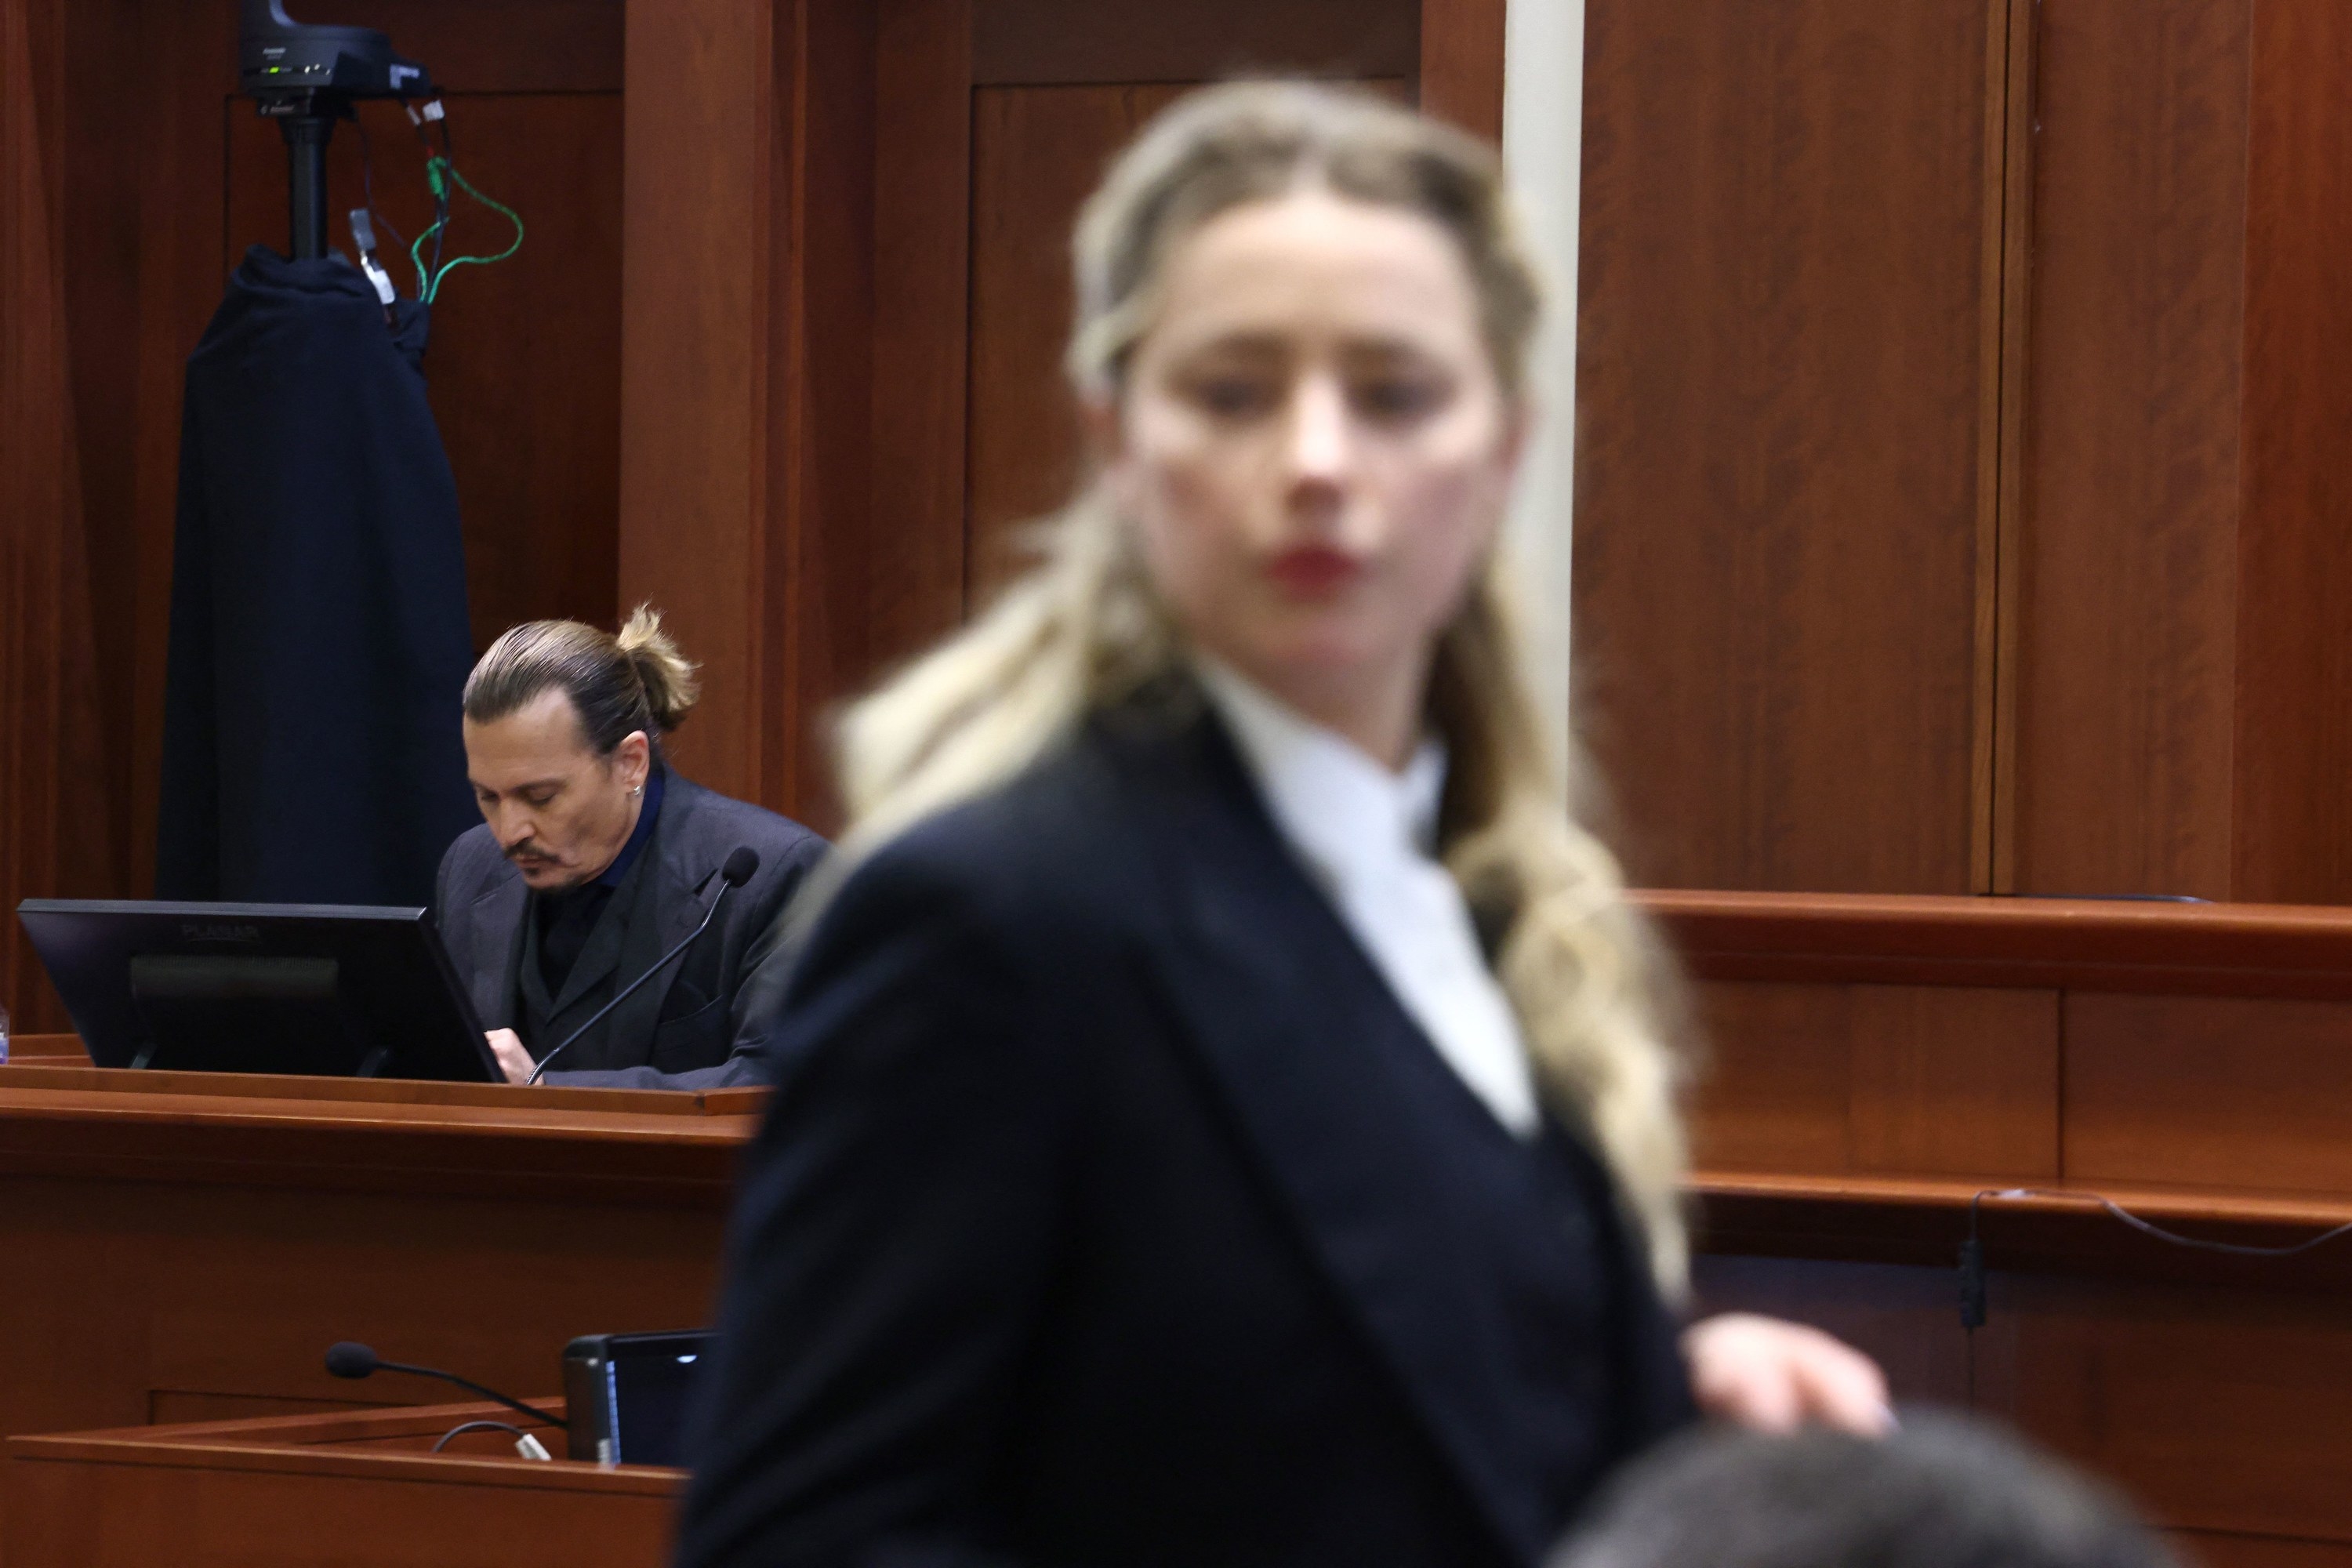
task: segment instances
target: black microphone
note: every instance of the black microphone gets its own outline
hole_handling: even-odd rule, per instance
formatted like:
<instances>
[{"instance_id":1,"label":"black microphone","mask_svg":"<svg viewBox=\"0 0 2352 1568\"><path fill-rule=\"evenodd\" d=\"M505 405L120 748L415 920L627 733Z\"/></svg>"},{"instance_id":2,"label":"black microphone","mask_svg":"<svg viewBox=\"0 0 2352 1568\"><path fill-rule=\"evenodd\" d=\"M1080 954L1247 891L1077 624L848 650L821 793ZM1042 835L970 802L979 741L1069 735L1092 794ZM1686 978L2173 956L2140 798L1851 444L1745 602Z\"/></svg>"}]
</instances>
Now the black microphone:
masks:
<instances>
[{"instance_id":1,"label":"black microphone","mask_svg":"<svg viewBox=\"0 0 2352 1568\"><path fill-rule=\"evenodd\" d=\"M739 846L728 856L719 873L722 884L699 925L614 997L538 1062L524 1086L535 1085L556 1058L699 938L711 923L729 891L748 882L759 869L760 856L748 846Z\"/></svg>"},{"instance_id":2,"label":"black microphone","mask_svg":"<svg viewBox=\"0 0 2352 1568\"><path fill-rule=\"evenodd\" d=\"M383 1370L443 1380L479 1394L541 1422L560 1427L566 1425L562 1419L461 1376L436 1369L381 1360L371 1346L352 1342L340 1342L330 1347L324 1358L326 1371L339 1378L354 1380L366 1378L377 1371Z\"/></svg>"}]
</instances>

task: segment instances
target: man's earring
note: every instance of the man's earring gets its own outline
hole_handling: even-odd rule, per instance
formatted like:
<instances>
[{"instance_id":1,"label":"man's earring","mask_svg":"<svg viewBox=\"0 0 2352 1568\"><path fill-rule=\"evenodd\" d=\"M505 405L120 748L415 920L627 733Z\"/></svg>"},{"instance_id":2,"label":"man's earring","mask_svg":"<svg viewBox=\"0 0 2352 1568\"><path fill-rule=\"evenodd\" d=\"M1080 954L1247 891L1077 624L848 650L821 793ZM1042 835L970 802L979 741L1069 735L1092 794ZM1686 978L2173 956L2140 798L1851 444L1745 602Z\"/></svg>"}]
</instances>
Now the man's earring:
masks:
<instances>
[{"instance_id":1,"label":"man's earring","mask_svg":"<svg viewBox=\"0 0 2352 1568\"><path fill-rule=\"evenodd\" d=\"M643 785L639 784L632 787L629 793L632 797L635 797L641 795L643 792Z\"/></svg>"}]
</instances>

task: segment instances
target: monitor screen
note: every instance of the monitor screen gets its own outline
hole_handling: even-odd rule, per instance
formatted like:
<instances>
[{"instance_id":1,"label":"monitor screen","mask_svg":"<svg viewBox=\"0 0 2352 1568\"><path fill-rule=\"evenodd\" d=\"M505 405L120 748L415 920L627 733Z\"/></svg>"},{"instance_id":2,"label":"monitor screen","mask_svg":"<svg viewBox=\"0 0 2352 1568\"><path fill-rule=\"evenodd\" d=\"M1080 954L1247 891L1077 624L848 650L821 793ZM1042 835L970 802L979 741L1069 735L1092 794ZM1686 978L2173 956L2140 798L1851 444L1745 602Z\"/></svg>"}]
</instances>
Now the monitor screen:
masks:
<instances>
[{"instance_id":1,"label":"monitor screen","mask_svg":"<svg viewBox=\"0 0 2352 1568\"><path fill-rule=\"evenodd\" d=\"M572 1342L564 1353L571 1456L601 1463L682 1466L686 1419L695 1381L711 1337L706 1331L584 1336Z\"/></svg>"},{"instance_id":2,"label":"monitor screen","mask_svg":"<svg viewBox=\"0 0 2352 1568\"><path fill-rule=\"evenodd\" d=\"M27 900L18 914L93 1061L103 1067L488 1081L504 1079L426 913L423 909L112 900Z\"/></svg>"}]
</instances>

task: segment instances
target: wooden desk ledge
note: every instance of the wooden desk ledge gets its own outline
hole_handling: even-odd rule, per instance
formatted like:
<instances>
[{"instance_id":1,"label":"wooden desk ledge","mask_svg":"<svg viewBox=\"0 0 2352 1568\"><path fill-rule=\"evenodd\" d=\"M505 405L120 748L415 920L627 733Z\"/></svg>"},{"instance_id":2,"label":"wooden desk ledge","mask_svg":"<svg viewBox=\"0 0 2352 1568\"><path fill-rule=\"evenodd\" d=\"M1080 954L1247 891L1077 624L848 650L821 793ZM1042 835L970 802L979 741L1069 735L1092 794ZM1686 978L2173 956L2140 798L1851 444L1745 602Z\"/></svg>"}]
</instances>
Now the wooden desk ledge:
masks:
<instances>
[{"instance_id":1,"label":"wooden desk ledge","mask_svg":"<svg viewBox=\"0 0 2352 1568\"><path fill-rule=\"evenodd\" d=\"M561 1427L535 1423L499 1404L481 1403L329 1415L310 1415L12 1437L5 1445L11 1463L60 1463L412 1480L521 1489L670 1496L683 1484L683 1470L643 1466L600 1466L564 1458L565 1435ZM544 1462L512 1453L509 1435L494 1431L461 1436L486 1445L467 1452L430 1453L431 1443L453 1427L470 1420L502 1420L534 1432L555 1458ZM560 1414L565 1402L556 1398L526 1401Z\"/></svg>"},{"instance_id":2,"label":"wooden desk ledge","mask_svg":"<svg viewBox=\"0 0 2352 1568\"><path fill-rule=\"evenodd\" d=\"M2310 1194L2045 1180L2032 1184L2032 1196L1985 1198L1976 1217L1989 1268L2249 1280L2280 1288L2341 1289L2352 1286L2352 1232L2289 1258L2242 1257L2178 1246L2132 1229L2099 1205L2102 1197L2166 1231L2202 1240L2257 1247L2291 1247L2352 1222L2352 1194ZM1702 1171L1687 1184L1697 1207L1696 1245L1702 1253L1956 1266L1958 1245L1969 1230L1969 1208L1978 1193L2006 1193L2025 1184L2004 1179L1818 1176Z\"/></svg>"},{"instance_id":3,"label":"wooden desk ledge","mask_svg":"<svg viewBox=\"0 0 2352 1568\"><path fill-rule=\"evenodd\" d=\"M1781 1203L1854 1209L1882 1207L1946 1213L1963 1224L1977 1194L1986 1194L1980 1215L2022 1214L2106 1217L2097 1200L2105 1197L2139 1217L2166 1227L2194 1226L2213 1238L2262 1244L2260 1236L2283 1230L2322 1230L2352 1223L2352 1195L2270 1194L2140 1184L2074 1184L2053 1180L2030 1184L2030 1196L1999 1196L2027 1186L2013 1180L1850 1176L1826 1177L1730 1172L1697 1172L1691 1176L1690 1190L1710 1210L1732 1205Z\"/></svg>"},{"instance_id":4,"label":"wooden desk ledge","mask_svg":"<svg viewBox=\"0 0 2352 1568\"><path fill-rule=\"evenodd\" d=\"M79 1037L71 1034L15 1035L9 1043L9 1061L17 1063L44 1062L58 1065L89 1065L87 1051Z\"/></svg>"},{"instance_id":5,"label":"wooden desk ledge","mask_svg":"<svg viewBox=\"0 0 2352 1568\"><path fill-rule=\"evenodd\" d=\"M769 1091L762 1089L677 1091L477 1084L113 1069L44 1059L0 1067L0 1117L140 1119L233 1125L330 1121L389 1127L428 1126L436 1131L530 1137L590 1132L610 1137L739 1143L753 1131Z\"/></svg>"},{"instance_id":6,"label":"wooden desk ledge","mask_svg":"<svg viewBox=\"0 0 2352 1568\"><path fill-rule=\"evenodd\" d=\"M1656 919L1690 971L1701 979L2073 988L2144 993L2352 999L2352 908L2126 900L1639 889L1633 900Z\"/></svg>"},{"instance_id":7,"label":"wooden desk ledge","mask_svg":"<svg viewBox=\"0 0 2352 1568\"><path fill-rule=\"evenodd\" d=\"M721 1209L730 1200L739 1150L756 1133L765 1089L729 1089L701 1093L99 1069L89 1065L14 1064L0 1068L0 1174L412 1194L564 1193L625 1202L682 1202L698 1210Z\"/></svg>"}]
</instances>

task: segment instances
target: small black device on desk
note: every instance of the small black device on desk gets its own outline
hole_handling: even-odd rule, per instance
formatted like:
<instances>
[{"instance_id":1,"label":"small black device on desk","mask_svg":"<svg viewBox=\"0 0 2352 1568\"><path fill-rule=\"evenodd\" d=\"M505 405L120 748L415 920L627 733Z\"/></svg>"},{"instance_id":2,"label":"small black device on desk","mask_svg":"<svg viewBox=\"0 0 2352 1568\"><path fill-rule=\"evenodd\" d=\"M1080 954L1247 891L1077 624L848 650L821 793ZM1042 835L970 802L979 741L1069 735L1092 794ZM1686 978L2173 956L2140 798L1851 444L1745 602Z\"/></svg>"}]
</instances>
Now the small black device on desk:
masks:
<instances>
[{"instance_id":1,"label":"small black device on desk","mask_svg":"<svg viewBox=\"0 0 2352 1568\"><path fill-rule=\"evenodd\" d=\"M563 1355L569 1458L606 1464L684 1466L684 1425L693 1382L713 1336L704 1331L590 1335L572 1340Z\"/></svg>"},{"instance_id":2,"label":"small black device on desk","mask_svg":"<svg viewBox=\"0 0 2352 1568\"><path fill-rule=\"evenodd\" d=\"M100 1067L500 1082L505 1079L427 915L422 908L27 899L17 912L93 1061Z\"/></svg>"}]
</instances>

